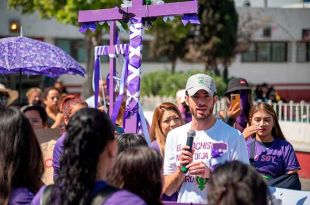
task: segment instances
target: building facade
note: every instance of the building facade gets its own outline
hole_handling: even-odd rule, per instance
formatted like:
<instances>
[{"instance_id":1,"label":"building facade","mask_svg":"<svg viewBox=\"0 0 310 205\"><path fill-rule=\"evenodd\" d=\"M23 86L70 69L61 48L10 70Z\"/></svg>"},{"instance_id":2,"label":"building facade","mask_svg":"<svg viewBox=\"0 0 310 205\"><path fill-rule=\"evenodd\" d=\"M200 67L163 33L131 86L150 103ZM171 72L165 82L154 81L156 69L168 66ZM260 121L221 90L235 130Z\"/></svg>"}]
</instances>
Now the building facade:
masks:
<instances>
[{"instance_id":1,"label":"building facade","mask_svg":"<svg viewBox=\"0 0 310 205\"><path fill-rule=\"evenodd\" d=\"M238 7L239 22L249 17L252 19L251 43L247 52L237 55L229 67L229 77L241 77L246 78L253 87L262 83L267 83L273 86L284 100L292 100L297 101L304 100L310 102L310 8L244 8ZM15 22L23 27L23 35L29 37L45 41L59 46L82 64L85 65L86 57L85 45L83 39L83 35L78 32L78 28L70 25L63 25L54 20L43 20L39 18L38 14L22 15L20 11L12 10L7 9L6 0L0 0L0 37L17 36L21 33L12 31L10 27ZM149 51L150 42L152 38L147 36L144 42L143 49L143 54L142 75L157 70L167 70L171 68L171 64L164 59L159 60L153 58ZM60 77L70 92L80 92L82 84L87 80L91 79L87 76L84 78L65 75ZM189 63L178 61L176 67L176 71L184 71L192 69L199 70L203 70L205 65L197 63ZM26 88L34 85L42 87L44 80L40 77L31 77L24 80ZM1 76L0 80L12 86L17 82L14 79ZM105 74L109 71L107 64L103 64L102 68ZM117 61L118 70L122 68L122 59ZM108 39L107 33L104 38Z\"/></svg>"}]
</instances>

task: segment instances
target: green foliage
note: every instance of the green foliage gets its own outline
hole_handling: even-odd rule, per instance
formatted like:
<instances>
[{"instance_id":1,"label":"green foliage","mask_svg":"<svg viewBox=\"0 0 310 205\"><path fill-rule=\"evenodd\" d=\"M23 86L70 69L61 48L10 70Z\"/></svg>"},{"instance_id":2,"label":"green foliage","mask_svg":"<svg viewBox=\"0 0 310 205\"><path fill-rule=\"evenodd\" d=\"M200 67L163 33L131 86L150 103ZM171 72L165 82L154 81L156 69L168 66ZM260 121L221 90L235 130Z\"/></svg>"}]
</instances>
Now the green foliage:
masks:
<instances>
[{"instance_id":1,"label":"green foliage","mask_svg":"<svg viewBox=\"0 0 310 205\"><path fill-rule=\"evenodd\" d=\"M192 70L187 72L182 72L172 73L168 71L157 71L146 74L142 77L141 86L141 95L144 96L158 96L156 95L162 96L175 97L177 91L185 88L187 80L190 76L197 73L201 73L202 71ZM206 73L214 78L216 83L218 93L219 97L223 95L226 88L226 85L222 77L217 76L210 71Z\"/></svg>"},{"instance_id":2,"label":"green foliage","mask_svg":"<svg viewBox=\"0 0 310 205\"><path fill-rule=\"evenodd\" d=\"M110 8L121 4L121 0L8 0L9 7L14 8L21 8L23 13L32 13L37 10L42 18L55 18L62 23L74 25L78 25L78 11L83 10L87 10L105 8Z\"/></svg>"},{"instance_id":3,"label":"green foliage","mask_svg":"<svg viewBox=\"0 0 310 205\"><path fill-rule=\"evenodd\" d=\"M227 61L234 56L234 53L237 42L237 37L238 15L233 0L199 0L199 16L201 23L197 28L198 33L194 37L194 48L200 52L199 60L206 62L208 67L216 67L217 62L222 61Z\"/></svg>"},{"instance_id":4,"label":"green foliage","mask_svg":"<svg viewBox=\"0 0 310 205\"><path fill-rule=\"evenodd\" d=\"M154 36L151 49L152 54L156 56L166 56L172 63L179 59L185 59L189 61L204 62L207 70L216 68L219 62L226 64L234 57L236 44L237 44L237 35L238 15L233 0L199 0L199 17L201 24L196 26L189 24L184 27L179 16L174 21L165 23L161 19L154 22L154 25L149 32ZM176 0L165 0L166 3L172 2L176 2Z\"/></svg>"},{"instance_id":5,"label":"green foliage","mask_svg":"<svg viewBox=\"0 0 310 205\"><path fill-rule=\"evenodd\" d=\"M151 51L154 56L157 57L163 56L167 57L172 64L172 72L174 72L177 59L182 59L184 56L186 51L185 49L187 36L192 26L189 24L185 26L182 24L180 16L176 16L174 21L169 20L165 22L160 18L153 22L153 26L148 32L155 37L151 44ZM175 0L165 0L165 3L180 2Z\"/></svg>"}]
</instances>

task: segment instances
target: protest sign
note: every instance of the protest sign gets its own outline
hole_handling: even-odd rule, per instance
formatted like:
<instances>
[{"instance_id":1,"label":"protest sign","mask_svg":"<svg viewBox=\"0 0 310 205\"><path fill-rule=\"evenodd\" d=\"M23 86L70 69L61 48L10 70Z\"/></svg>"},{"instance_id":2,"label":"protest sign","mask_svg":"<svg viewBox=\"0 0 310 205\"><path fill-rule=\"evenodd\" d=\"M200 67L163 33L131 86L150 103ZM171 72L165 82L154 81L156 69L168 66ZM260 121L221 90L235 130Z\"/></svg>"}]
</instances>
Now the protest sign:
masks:
<instances>
[{"instance_id":1,"label":"protest sign","mask_svg":"<svg viewBox=\"0 0 310 205\"><path fill-rule=\"evenodd\" d=\"M57 140L60 136L61 134L61 130L57 128L54 129L48 128L44 129L35 129L35 132L38 140L40 144L43 156L44 168L44 173L42 179L43 182L48 185L53 183L53 165L52 167L53 151L54 147Z\"/></svg>"}]
</instances>

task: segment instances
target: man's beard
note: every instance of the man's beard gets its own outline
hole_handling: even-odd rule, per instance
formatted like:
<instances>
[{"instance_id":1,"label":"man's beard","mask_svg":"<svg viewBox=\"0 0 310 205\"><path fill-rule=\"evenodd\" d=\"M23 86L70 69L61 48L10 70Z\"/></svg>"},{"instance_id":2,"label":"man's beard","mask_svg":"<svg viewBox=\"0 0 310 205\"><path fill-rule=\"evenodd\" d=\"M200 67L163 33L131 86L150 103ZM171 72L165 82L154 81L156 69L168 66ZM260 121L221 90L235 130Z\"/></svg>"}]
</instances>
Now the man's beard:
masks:
<instances>
[{"instance_id":1,"label":"man's beard","mask_svg":"<svg viewBox=\"0 0 310 205\"><path fill-rule=\"evenodd\" d=\"M199 121L203 121L208 119L213 115L214 105L213 105L209 108L207 108L207 112L203 115L200 115L198 116L194 109L192 109L190 110L192 114L192 115L195 119L195 120Z\"/></svg>"}]
</instances>

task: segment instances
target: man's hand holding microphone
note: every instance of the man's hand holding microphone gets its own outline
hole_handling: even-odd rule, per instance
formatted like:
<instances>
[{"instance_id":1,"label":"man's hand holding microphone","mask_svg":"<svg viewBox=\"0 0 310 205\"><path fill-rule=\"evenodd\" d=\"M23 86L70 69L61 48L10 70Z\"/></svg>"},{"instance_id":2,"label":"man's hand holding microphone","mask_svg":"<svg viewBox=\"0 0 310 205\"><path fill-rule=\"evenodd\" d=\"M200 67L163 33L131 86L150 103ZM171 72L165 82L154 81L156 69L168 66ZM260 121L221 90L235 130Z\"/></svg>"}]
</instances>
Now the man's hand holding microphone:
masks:
<instances>
[{"instance_id":1,"label":"man's hand holding microphone","mask_svg":"<svg viewBox=\"0 0 310 205\"><path fill-rule=\"evenodd\" d=\"M204 162L200 161L193 161L193 158L195 150L192 149L192 147L195 135L195 131L193 130L189 130L187 133L187 140L186 145L182 147L182 150L179 159L179 161L181 168L180 168L182 173L186 174L188 172L192 175L201 177L205 178L209 178L210 173L210 169L209 168Z\"/></svg>"}]
</instances>

